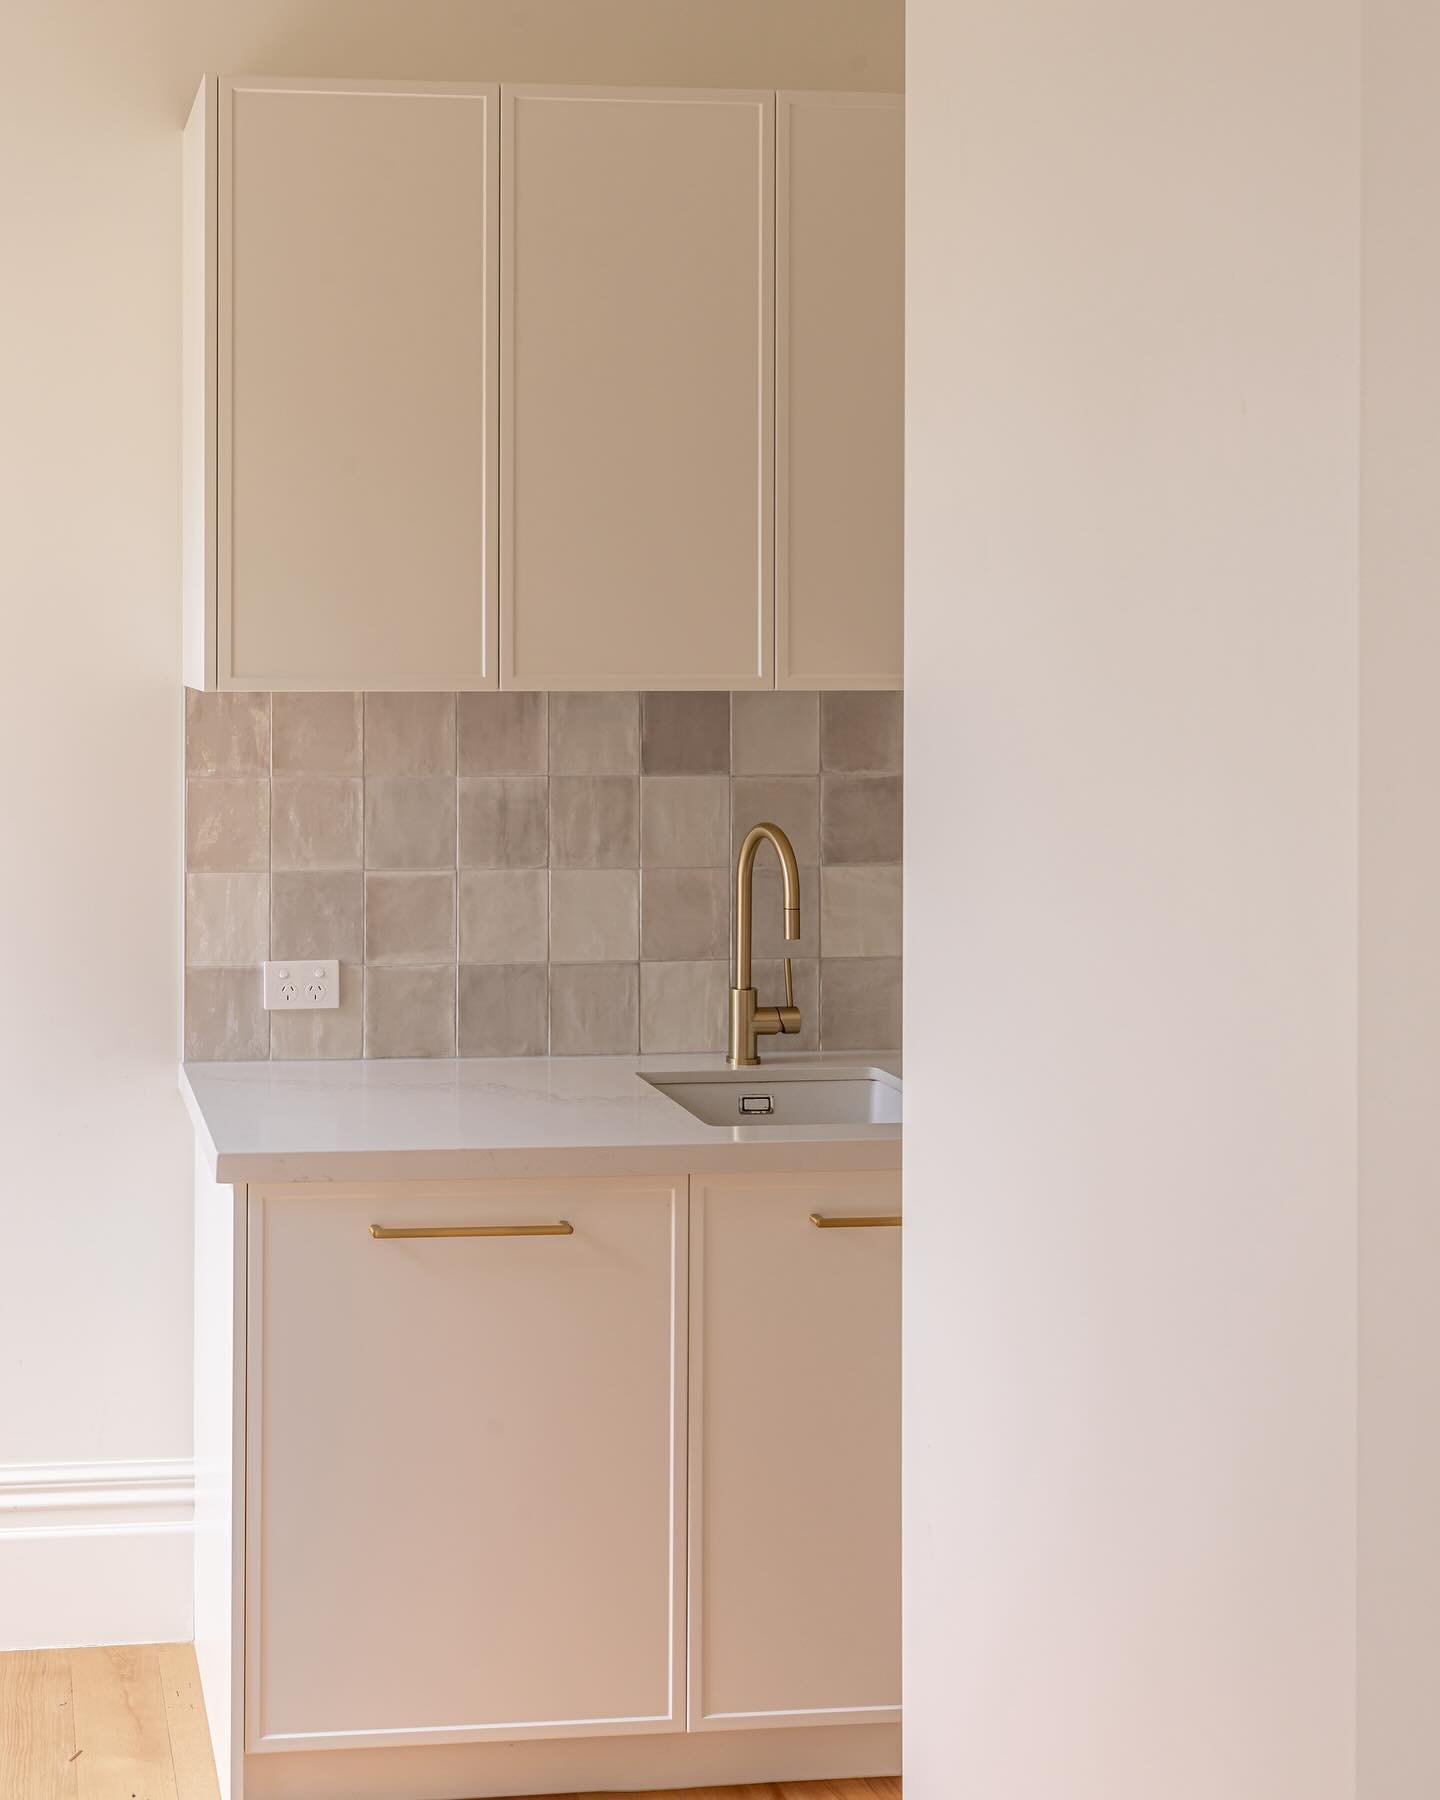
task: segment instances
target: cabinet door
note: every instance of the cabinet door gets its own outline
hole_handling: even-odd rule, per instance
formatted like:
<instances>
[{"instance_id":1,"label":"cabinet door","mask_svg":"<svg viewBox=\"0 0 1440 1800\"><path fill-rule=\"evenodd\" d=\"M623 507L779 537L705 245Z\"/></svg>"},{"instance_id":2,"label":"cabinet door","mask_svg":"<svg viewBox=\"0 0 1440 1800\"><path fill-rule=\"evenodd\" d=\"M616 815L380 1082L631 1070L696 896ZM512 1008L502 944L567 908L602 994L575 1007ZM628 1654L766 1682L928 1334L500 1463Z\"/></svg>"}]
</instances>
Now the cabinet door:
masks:
<instances>
[{"instance_id":1,"label":"cabinet door","mask_svg":"<svg viewBox=\"0 0 1440 1800\"><path fill-rule=\"evenodd\" d=\"M899 1216L899 1174L693 1178L692 1187L689 1727L697 1729L890 1721L900 1716L900 1233L894 1226L817 1228L811 1215L830 1220Z\"/></svg>"},{"instance_id":2,"label":"cabinet door","mask_svg":"<svg viewBox=\"0 0 1440 1800\"><path fill-rule=\"evenodd\" d=\"M893 96L783 94L777 118L777 518L778 687L787 688L888 688L901 686L903 667L903 101Z\"/></svg>"},{"instance_id":3,"label":"cabinet door","mask_svg":"<svg viewBox=\"0 0 1440 1800\"><path fill-rule=\"evenodd\" d=\"M661 1731L682 1728L685 1181L634 1180L374 1187L311 1185L251 1191L247 1426L247 1740L254 1751ZM369 1227L544 1226L564 1220L572 1234L375 1239Z\"/></svg>"},{"instance_id":4,"label":"cabinet door","mask_svg":"<svg viewBox=\"0 0 1440 1800\"><path fill-rule=\"evenodd\" d=\"M218 682L223 688L471 688L496 686L495 643L498 225L497 88L245 79L220 83L218 334Z\"/></svg>"},{"instance_id":5,"label":"cabinet door","mask_svg":"<svg viewBox=\"0 0 1440 1800\"><path fill-rule=\"evenodd\" d=\"M724 689L772 686L773 95L748 93L506 88L503 99L502 686L522 688Z\"/></svg>"}]
</instances>

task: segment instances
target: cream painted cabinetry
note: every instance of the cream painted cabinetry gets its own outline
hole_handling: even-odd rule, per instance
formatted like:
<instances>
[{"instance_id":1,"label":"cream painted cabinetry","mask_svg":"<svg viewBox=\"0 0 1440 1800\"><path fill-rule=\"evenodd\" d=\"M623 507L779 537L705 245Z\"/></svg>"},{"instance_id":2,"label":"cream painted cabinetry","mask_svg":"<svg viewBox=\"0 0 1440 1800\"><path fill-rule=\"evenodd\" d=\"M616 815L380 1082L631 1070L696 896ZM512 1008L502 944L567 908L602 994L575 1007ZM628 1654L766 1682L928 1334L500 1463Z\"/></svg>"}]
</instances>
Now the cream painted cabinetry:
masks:
<instances>
[{"instance_id":1,"label":"cream painted cabinetry","mask_svg":"<svg viewBox=\"0 0 1440 1800\"><path fill-rule=\"evenodd\" d=\"M244 688L495 687L496 675L498 88L229 78L203 87L188 129L186 376L191 468L186 499L187 681ZM214 439L210 481L195 464Z\"/></svg>"},{"instance_id":2,"label":"cream painted cabinetry","mask_svg":"<svg viewBox=\"0 0 1440 1800\"><path fill-rule=\"evenodd\" d=\"M692 1730L898 1720L900 1690L900 1233L893 1225L855 1226L856 1218L899 1218L900 1182L897 1174L695 1177L691 1185L691 1329L689 1722Z\"/></svg>"},{"instance_id":3,"label":"cream painted cabinetry","mask_svg":"<svg viewBox=\"0 0 1440 1800\"><path fill-rule=\"evenodd\" d=\"M184 672L192 687L470 689L873 687L900 684L901 102L889 96L206 78L193 109L184 145Z\"/></svg>"},{"instance_id":4,"label":"cream painted cabinetry","mask_svg":"<svg viewBox=\"0 0 1440 1800\"><path fill-rule=\"evenodd\" d=\"M748 688L772 686L773 94L506 88L503 99L502 298L502 683L527 688Z\"/></svg>"},{"instance_id":5,"label":"cream painted cabinetry","mask_svg":"<svg viewBox=\"0 0 1440 1800\"><path fill-rule=\"evenodd\" d=\"M894 1772L898 1756L899 1466L899 1234L893 1227L817 1229L811 1213L843 1221L898 1212L898 1173L601 1176L357 1182L334 1178L221 1189L197 1157L196 1286L196 1643L224 1800L411 1800L418 1792L489 1796L809 1779Z\"/></svg>"},{"instance_id":6,"label":"cream painted cabinetry","mask_svg":"<svg viewBox=\"0 0 1440 1800\"><path fill-rule=\"evenodd\" d=\"M777 124L777 685L783 688L899 688L903 669L903 439L904 111L898 96L786 93L779 96Z\"/></svg>"},{"instance_id":7,"label":"cream painted cabinetry","mask_svg":"<svg viewBox=\"0 0 1440 1800\"><path fill-rule=\"evenodd\" d=\"M313 1187L307 1192L252 1192L249 1214L250 1315L247 1393L247 1567L248 1747L262 1751L681 1730L684 1448L685 1184L640 1177L636 1180L465 1184L442 1189ZM374 1239L369 1228L549 1227L564 1221L569 1234Z\"/></svg>"}]
</instances>

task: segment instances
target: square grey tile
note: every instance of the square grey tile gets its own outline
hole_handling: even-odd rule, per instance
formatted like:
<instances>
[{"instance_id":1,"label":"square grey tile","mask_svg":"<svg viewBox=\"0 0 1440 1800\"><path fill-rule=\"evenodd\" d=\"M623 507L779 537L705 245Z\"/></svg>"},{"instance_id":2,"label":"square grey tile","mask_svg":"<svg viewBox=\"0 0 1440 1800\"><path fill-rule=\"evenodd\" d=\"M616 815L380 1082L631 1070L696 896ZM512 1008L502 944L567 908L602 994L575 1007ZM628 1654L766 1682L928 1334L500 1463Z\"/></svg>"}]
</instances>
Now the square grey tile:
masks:
<instances>
[{"instance_id":1,"label":"square grey tile","mask_svg":"<svg viewBox=\"0 0 1440 1800\"><path fill-rule=\"evenodd\" d=\"M463 869L459 877L459 954L462 964L514 964L544 963L548 953L548 875L545 869Z\"/></svg>"},{"instance_id":2,"label":"square grey tile","mask_svg":"<svg viewBox=\"0 0 1440 1800\"><path fill-rule=\"evenodd\" d=\"M277 692L272 696L273 771L275 775L326 775L359 776L362 771L362 695L352 692Z\"/></svg>"},{"instance_id":3,"label":"square grey tile","mask_svg":"<svg viewBox=\"0 0 1440 1800\"><path fill-rule=\"evenodd\" d=\"M640 784L640 852L642 865L661 867L709 867L729 864L730 783L725 776L644 776Z\"/></svg>"},{"instance_id":4,"label":"square grey tile","mask_svg":"<svg viewBox=\"0 0 1440 1800\"><path fill-rule=\"evenodd\" d=\"M461 775L545 774L548 767L548 695L536 692L471 692L458 695L458 767Z\"/></svg>"},{"instance_id":5,"label":"square grey tile","mask_svg":"<svg viewBox=\"0 0 1440 1800\"><path fill-rule=\"evenodd\" d=\"M288 777L272 783L274 815L272 841L273 867L279 870L360 868L362 852L362 784L359 778L333 777Z\"/></svg>"},{"instance_id":6,"label":"square grey tile","mask_svg":"<svg viewBox=\"0 0 1440 1800\"><path fill-rule=\"evenodd\" d=\"M455 695L448 693L369 692L364 697L364 770L367 776L429 776L452 775L456 772Z\"/></svg>"},{"instance_id":7,"label":"square grey tile","mask_svg":"<svg viewBox=\"0 0 1440 1800\"><path fill-rule=\"evenodd\" d=\"M459 973L459 1054L466 1057L541 1056L547 1052L549 970L544 963L461 966Z\"/></svg>"},{"instance_id":8,"label":"square grey tile","mask_svg":"<svg viewBox=\"0 0 1440 1800\"><path fill-rule=\"evenodd\" d=\"M752 926L753 949L756 957L817 958L821 953L823 942L821 928L822 908L821 871L805 865L800 871L801 937L794 940L784 939L784 911L782 874L773 854L763 850L754 872Z\"/></svg>"},{"instance_id":9,"label":"square grey tile","mask_svg":"<svg viewBox=\"0 0 1440 1800\"><path fill-rule=\"evenodd\" d=\"M270 1055L274 1060L346 1060L361 1057L363 1046L363 1001L365 970L356 963L340 963L339 1006L332 1010L271 1014Z\"/></svg>"},{"instance_id":10,"label":"square grey tile","mask_svg":"<svg viewBox=\"0 0 1440 1800\"><path fill-rule=\"evenodd\" d=\"M901 1047L901 964L899 959L833 959L827 956L821 964L821 1040L825 1050L894 1051Z\"/></svg>"},{"instance_id":11,"label":"square grey tile","mask_svg":"<svg viewBox=\"0 0 1440 1800\"><path fill-rule=\"evenodd\" d=\"M697 775L730 772L730 694L723 692L648 692L642 695L641 773L657 775Z\"/></svg>"},{"instance_id":12,"label":"square grey tile","mask_svg":"<svg viewBox=\"0 0 1440 1800\"><path fill-rule=\"evenodd\" d=\"M455 876L450 872L434 873L368 873L365 877L365 961L368 966L379 964L432 964L456 959Z\"/></svg>"},{"instance_id":13,"label":"square grey tile","mask_svg":"<svg viewBox=\"0 0 1440 1800\"><path fill-rule=\"evenodd\" d=\"M364 858L366 869L452 869L456 864L457 790L453 776L396 776L392 777L367 777L364 784L365 812Z\"/></svg>"},{"instance_id":14,"label":"square grey tile","mask_svg":"<svg viewBox=\"0 0 1440 1800\"><path fill-rule=\"evenodd\" d=\"M263 980L260 968L248 969L191 969L185 975L184 1053L186 1060L265 1060L270 1054L269 1014L263 1008Z\"/></svg>"},{"instance_id":15,"label":"square grey tile","mask_svg":"<svg viewBox=\"0 0 1440 1800\"><path fill-rule=\"evenodd\" d=\"M548 856L548 784L544 777L513 776L465 777L459 780L459 857L462 868L544 867Z\"/></svg>"},{"instance_id":16,"label":"square grey tile","mask_svg":"<svg viewBox=\"0 0 1440 1800\"><path fill-rule=\"evenodd\" d=\"M190 874L186 878L185 932L185 960L189 967L256 967L267 959L269 940L269 876L251 873Z\"/></svg>"},{"instance_id":17,"label":"square grey tile","mask_svg":"<svg viewBox=\"0 0 1440 1800\"><path fill-rule=\"evenodd\" d=\"M267 775L270 771L270 696L265 693L207 693L187 688L185 692L185 752L187 773L196 776L216 775L233 777Z\"/></svg>"},{"instance_id":18,"label":"square grey tile","mask_svg":"<svg viewBox=\"0 0 1440 1800\"><path fill-rule=\"evenodd\" d=\"M643 871L641 957L646 961L683 962L723 959L729 955L730 885L728 871L721 869L682 869L654 868Z\"/></svg>"},{"instance_id":19,"label":"square grey tile","mask_svg":"<svg viewBox=\"0 0 1440 1800\"><path fill-rule=\"evenodd\" d=\"M821 944L825 957L899 957L902 943L902 895L901 870L897 865L826 866L821 875L822 917Z\"/></svg>"},{"instance_id":20,"label":"square grey tile","mask_svg":"<svg viewBox=\"0 0 1440 1800\"><path fill-rule=\"evenodd\" d=\"M550 960L565 963L634 962L639 952L639 871L634 869L554 869L550 875Z\"/></svg>"},{"instance_id":21,"label":"square grey tile","mask_svg":"<svg viewBox=\"0 0 1440 1800\"><path fill-rule=\"evenodd\" d=\"M194 777L186 782L186 866L192 872L265 872L270 865L270 783L262 778Z\"/></svg>"},{"instance_id":22,"label":"square grey tile","mask_svg":"<svg viewBox=\"0 0 1440 1800\"><path fill-rule=\"evenodd\" d=\"M634 1054L639 1044L639 963L607 964L552 965L550 983L550 1051L551 1055Z\"/></svg>"},{"instance_id":23,"label":"square grey tile","mask_svg":"<svg viewBox=\"0 0 1440 1800\"><path fill-rule=\"evenodd\" d=\"M634 867L638 865L638 781L633 778L610 776L588 777L552 777L550 784L550 862L552 867Z\"/></svg>"},{"instance_id":24,"label":"square grey tile","mask_svg":"<svg viewBox=\"0 0 1440 1800\"><path fill-rule=\"evenodd\" d=\"M363 961L363 876L357 871L277 872L271 879L271 938L273 959L308 957L354 963ZM289 1020L301 1015L287 1014Z\"/></svg>"},{"instance_id":25,"label":"square grey tile","mask_svg":"<svg viewBox=\"0 0 1440 1800\"><path fill-rule=\"evenodd\" d=\"M635 693L565 693L549 695L549 766L551 774L604 775L633 775L639 771L639 695Z\"/></svg>"},{"instance_id":26,"label":"square grey tile","mask_svg":"<svg viewBox=\"0 0 1440 1800\"><path fill-rule=\"evenodd\" d=\"M903 694L897 691L832 691L824 693L821 700L821 755L824 771L897 775L902 770L903 717Z\"/></svg>"},{"instance_id":27,"label":"square grey tile","mask_svg":"<svg viewBox=\"0 0 1440 1800\"><path fill-rule=\"evenodd\" d=\"M819 694L802 692L737 692L732 695L732 773L739 775L813 775L819 771Z\"/></svg>"},{"instance_id":28,"label":"square grey tile","mask_svg":"<svg viewBox=\"0 0 1440 1800\"><path fill-rule=\"evenodd\" d=\"M737 777L732 784L732 856L737 853L745 835L758 822L774 823L789 836L798 863L809 865L819 862L819 782L816 777ZM773 849L763 845L757 868L774 861Z\"/></svg>"},{"instance_id":29,"label":"square grey tile","mask_svg":"<svg viewBox=\"0 0 1440 1800\"><path fill-rule=\"evenodd\" d=\"M641 1053L665 1052L678 1053L715 1052L725 1049L728 1027L728 986L726 964L715 961L645 962L641 967Z\"/></svg>"},{"instance_id":30,"label":"square grey tile","mask_svg":"<svg viewBox=\"0 0 1440 1800\"><path fill-rule=\"evenodd\" d=\"M820 1049L820 962L815 957L792 961L792 973L795 1002L801 1014L801 1030L797 1033L769 1037L763 1043L776 1051L814 1052ZM761 1005L778 1005L784 1000L783 960L758 957L753 966L753 977Z\"/></svg>"},{"instance_id":31,"label":"square grey tile","mask_svg":"<svg viewBox=\"0 0 1440 1800\"><path fill-rule=\"evenodd\" d=\"M822 779L822 860L827 864L899 864L902 856L903 832L903 783L899 776L826 775Z\"/></svg>"},{"instance_id":32,"label":"square grey tile","mask_svg":"<svg viewBox=\"0 0 1440 1800\"><path fill-rule=\"evenodd\" d=\"M456 1053L456 965L452 962L434 967L367 967L364 988L364 1055L371 1057L400 1058L450 1057Z\"/></svg>"}]
</instances>

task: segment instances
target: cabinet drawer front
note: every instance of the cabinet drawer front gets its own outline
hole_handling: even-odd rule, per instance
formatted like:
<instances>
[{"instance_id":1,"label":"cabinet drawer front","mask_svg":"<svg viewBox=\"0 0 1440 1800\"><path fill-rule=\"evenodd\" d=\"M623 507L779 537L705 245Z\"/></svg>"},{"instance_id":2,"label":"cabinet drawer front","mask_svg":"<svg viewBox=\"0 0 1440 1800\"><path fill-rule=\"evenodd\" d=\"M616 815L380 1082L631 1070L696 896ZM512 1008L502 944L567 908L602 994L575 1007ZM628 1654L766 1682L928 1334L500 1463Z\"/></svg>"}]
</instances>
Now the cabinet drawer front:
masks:
<instances>
[{"instance_id":1,"label":"cabinet drawer front","mask_svg":"<svg viewBox=\"0 0 1440 1800\"><path fill-rule=\"evenodd\" d=\"M247 1719L252 1750L678 1729L682 1607L685 1183L665 1179L252 1189L247 1429Z\"/></svg>"},{"instance_id":2,"label":"cabinet drawer front","mask_svg":"<svg viewBox=\"0 0 1440 1800\"><path fill-rule=\"evenodd\" d=\"M689 1720L691 1729L885 1722L898 1717L900 1680L900 1250L898 1173L693 1179L692 1190Z\"/></svg>"}]
</instances>

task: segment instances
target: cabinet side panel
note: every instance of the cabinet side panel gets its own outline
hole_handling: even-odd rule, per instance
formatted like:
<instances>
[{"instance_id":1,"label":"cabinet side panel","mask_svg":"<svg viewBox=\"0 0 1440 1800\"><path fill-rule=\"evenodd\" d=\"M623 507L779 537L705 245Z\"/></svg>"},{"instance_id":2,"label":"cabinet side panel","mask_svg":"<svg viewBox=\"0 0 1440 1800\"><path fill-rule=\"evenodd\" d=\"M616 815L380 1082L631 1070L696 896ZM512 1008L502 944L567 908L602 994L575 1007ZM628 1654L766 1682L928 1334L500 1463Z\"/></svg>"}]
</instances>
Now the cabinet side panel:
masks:
<instances>
[{"instance_id":1,"label":"cabinet side panel","mask_svg":"<svg viewBox=\"0 0 1440 1800\"><path fill-rule=\"evenodd\" d=\"M244 1192L216 1184L198 1147L195 1160L194 1431L195 1455L194 1576L194 1632L196 1653L222 1800L241 1800L242 1751L244 1310Z\"/></svg>"},{"instance_id":2,"label":"cabinet side panel","mask_svg":"<svg viewBox=\"0 0 1440 1800\"><path fill-rule=\"evenodd\" d=\"M899 688L903 669L903 319L904 111L898 96L781 95L777 123L777 685L783 688Z\"/></svg>"},{"instance_id":3,"label":"cabinet side panel","mask_svg":"<svg viewBox=\"0 0 1440 1800\"><path fill-rule=\"evenodd\" d=\"M184 684L197 689L213 689L216 679L215 640L215 346L217 83L213 76L205 77L198 91L183 136L182 163L182 666Z\"/></svg>"}]
</instances>

